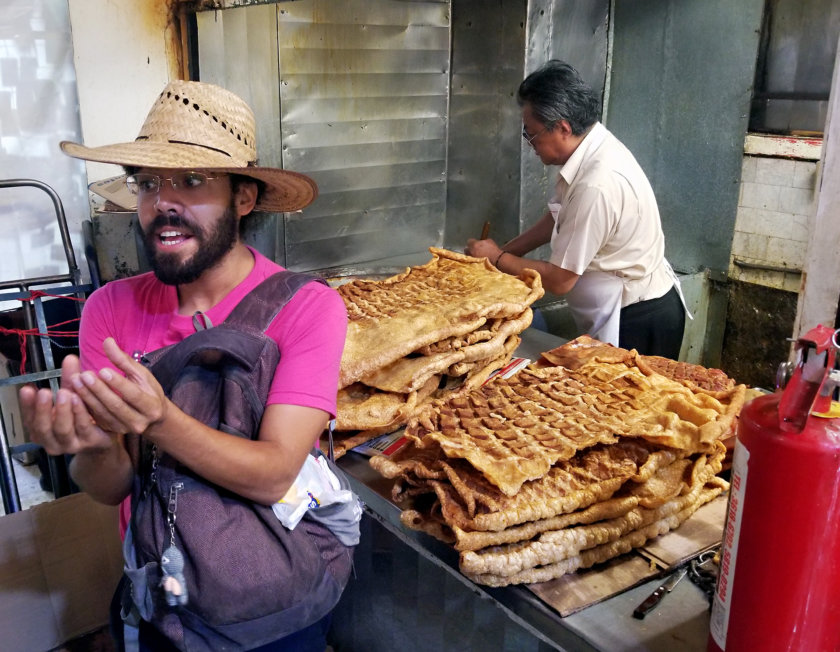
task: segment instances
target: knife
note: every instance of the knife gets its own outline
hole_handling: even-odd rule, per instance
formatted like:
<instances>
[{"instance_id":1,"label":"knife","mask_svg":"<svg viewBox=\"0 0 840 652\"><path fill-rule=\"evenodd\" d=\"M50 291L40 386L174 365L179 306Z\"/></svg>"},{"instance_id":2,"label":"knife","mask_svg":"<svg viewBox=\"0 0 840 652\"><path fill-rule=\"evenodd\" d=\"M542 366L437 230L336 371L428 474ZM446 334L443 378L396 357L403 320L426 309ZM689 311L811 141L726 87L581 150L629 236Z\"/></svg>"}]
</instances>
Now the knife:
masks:
<instances>
[{"instance_id":1,"label":"knife","mask_svg":"<svg viewBox=\"0 0 840 652\"><path fill-rule=\"evenodd\" d=\"M683 566L674 573L660 586L643 601L633 612L633 618L642 619L659 603L666 593L672 592L672 590L687 573L687 566Z\"/></svg>"}]
</instances>

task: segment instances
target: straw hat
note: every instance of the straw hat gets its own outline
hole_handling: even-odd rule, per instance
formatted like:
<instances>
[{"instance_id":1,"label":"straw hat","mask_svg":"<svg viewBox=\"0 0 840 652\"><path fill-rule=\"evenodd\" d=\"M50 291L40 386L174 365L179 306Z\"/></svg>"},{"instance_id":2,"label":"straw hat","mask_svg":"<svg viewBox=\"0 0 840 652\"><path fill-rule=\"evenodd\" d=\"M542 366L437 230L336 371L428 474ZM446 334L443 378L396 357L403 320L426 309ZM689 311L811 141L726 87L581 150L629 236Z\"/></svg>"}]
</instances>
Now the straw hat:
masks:
<instances>
[{"instance_id":1,"label":"straw hat","mask_svg":"<svg viewBox=\"0 0 840 652\"><path fill-rule=\"evenodd\" d=\"M129 166L156 168L209 170L245 175L265 182L265 188L254 210L281 212L297 211L310 204L317 195L317 187L314 181L305 175L287 170L257 166L255 118L249 106L238 96L218 86L209 83L186 81L172 81L164 89L153 105L137 138L132 142L90 148L67 140L60 143L61 149L70 156L86 160ZM137 198L125 189L124 175L91 186L92 190L122 207L135 210Z\"/></svg>"}]
</instances>

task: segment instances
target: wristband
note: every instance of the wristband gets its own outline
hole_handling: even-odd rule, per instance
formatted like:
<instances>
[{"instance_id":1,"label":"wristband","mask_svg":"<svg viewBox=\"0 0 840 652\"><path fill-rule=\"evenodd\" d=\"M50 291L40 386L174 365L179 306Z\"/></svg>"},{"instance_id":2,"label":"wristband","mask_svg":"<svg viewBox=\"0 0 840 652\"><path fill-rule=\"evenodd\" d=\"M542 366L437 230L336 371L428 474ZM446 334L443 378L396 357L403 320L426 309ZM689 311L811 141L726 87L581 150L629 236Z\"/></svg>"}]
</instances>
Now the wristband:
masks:
<instances>
[{"instance_id":1,"label":"wristband","mask_svg":"<svg viewBox=\"0 0 840 652\"><path fill-rule=\"evenodd\" d=\"M501 251L495 260L494 265L494 266L498 268L498 263L501 258L504 254L508 253L510 253L505 250L501 250Z\"/></svg>"}]
</instances>

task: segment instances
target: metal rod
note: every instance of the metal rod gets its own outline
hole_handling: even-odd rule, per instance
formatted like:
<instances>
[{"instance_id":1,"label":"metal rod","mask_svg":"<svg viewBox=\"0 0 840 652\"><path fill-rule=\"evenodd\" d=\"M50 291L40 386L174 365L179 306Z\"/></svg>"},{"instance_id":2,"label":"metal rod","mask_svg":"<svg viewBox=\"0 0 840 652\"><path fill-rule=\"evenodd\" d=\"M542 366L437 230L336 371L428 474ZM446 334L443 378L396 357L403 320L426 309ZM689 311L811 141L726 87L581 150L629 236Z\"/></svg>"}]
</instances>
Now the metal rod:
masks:
<instances>
[{"instance_id":1,"label":"metal rod","mask_svg":"<svg viewBox=\"0 0 840 652\"><path fill-rule=\"evenodd\" d=\"M758 263L752 263L736 258L733 259L733 264L744 269L751 269L765 271L800 274L803 272L800 268L776 266Z\"/></svg>"},{"instance_id":2,"label":"metal rod","mask_svg":"<svg viewBox=\"0 0 840 652\"><path fill-rule=\"evenodd\" d=\"M0 180L0 188L17 187L21 187L26 186L38 188L47 194L50 198L54 206L65 255L67 261L71 279L73 280L74 284L79 284L80 278L80 273L72 246L67 225L63 206L59 197L55 190L45 183L31 179L8 179L6 180Z\"/></svg>"},{"instance_id":3,"label":"metal rod","mask_svg":"<svg viewBox=\"0 0 840 652\"><path fill-rule=\"evenodd\" d=\"M2 413L2 408L0 405L0 492L2 492L2 498L5 511L7 514L17 512L21 510L20 496L17 487L13 464L10 450L5 430L5 425Z\"/></svg>"}]
</instances>

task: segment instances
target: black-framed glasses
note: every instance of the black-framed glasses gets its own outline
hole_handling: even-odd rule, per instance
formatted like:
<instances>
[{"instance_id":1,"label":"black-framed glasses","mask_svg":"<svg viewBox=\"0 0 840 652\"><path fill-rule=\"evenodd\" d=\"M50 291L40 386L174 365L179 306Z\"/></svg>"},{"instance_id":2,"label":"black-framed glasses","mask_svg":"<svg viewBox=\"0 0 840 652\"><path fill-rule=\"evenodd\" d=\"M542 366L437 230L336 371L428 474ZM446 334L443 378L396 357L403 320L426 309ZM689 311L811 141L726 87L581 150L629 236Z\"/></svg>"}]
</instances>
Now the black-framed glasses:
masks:
<instances>
[{"instance_id":1,"label":"black-framed glasses","mask_svg":"<svg viewBox=\"0 0 840 652\"><path fill-rule=\"evenodd\" d=\"M525 128L523 124L522 131L522 136L529 145L533 146L533 140L543 133L549 129L546 125L540 130L536 133L532 135L529 135Z\"/></svg>"},{"instance_id":2,"label":"black-framed glasses","mask_svg":"<svg viewBox=\"0 0 840 652\"><path fill-rule=\"evenodd\" d=\"M138 173L126 176L125 184L131 193L139 196L159 194L162 183L168 180L175 190L193 192L204 189L209 181L221 177L211 176L197 171L185 171L175 173L170 176L166 177L149 173Z\"/></svg>"}]
</instances>

